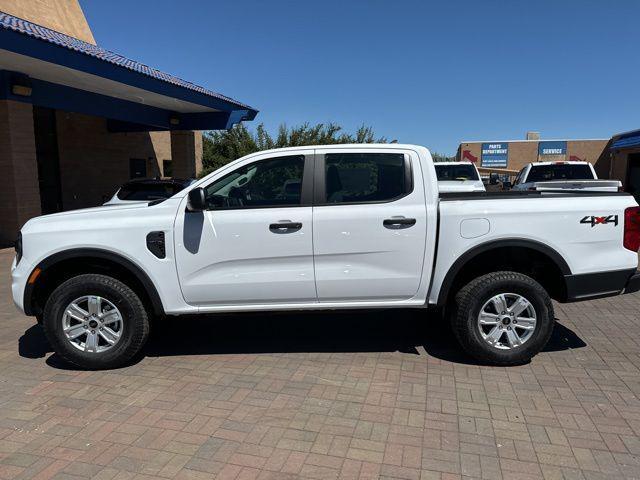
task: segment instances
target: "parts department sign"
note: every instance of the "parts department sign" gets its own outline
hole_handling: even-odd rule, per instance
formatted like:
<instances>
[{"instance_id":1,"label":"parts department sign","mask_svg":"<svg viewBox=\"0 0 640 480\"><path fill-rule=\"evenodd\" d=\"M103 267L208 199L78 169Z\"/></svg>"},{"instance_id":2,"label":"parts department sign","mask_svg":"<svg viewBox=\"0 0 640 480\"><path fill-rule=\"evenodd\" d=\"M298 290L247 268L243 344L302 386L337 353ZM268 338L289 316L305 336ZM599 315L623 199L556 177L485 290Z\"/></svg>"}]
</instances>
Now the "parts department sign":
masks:
<instances>
[{"instance_id":1,"label":"parts department sign","mask_svg":"<svg viewBox=\"0 0 640 480\"><path fill-rule=\"evenodd\" d=\"M567 141L541 141L538 145L538 154L540 157L553 155L555 156L562 155L566 155L567 145Z\"/></svg>"},{"instance_id":2,"label":"parts department sign","mask_svg":"<svg viewBox=\"0 0 640 480\"><path fill-rule=\"evenodd\" d=\"M498 168L506 168L508 159L508 143L483 143L481 153L481 167Z\"/></svg>"}]
</instances>

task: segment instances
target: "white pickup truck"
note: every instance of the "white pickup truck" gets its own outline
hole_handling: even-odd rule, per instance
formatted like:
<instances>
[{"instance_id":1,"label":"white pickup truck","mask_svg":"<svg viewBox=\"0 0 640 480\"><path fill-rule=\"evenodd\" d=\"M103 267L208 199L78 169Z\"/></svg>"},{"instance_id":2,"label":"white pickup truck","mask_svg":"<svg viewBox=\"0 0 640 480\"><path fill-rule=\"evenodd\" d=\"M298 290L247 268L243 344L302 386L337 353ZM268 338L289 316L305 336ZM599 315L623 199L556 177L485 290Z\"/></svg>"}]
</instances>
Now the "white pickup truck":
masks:
<instances>
[{"instance_id":1,"label":"white pickup truck","mask_svg":"<svg viewBox=\"0 0 640 480\"><path fill-rule=\"evenodd\" d=\"M526 192L439 194L432 157L425 147L395 144L285 148L257 153L232 162L165 200L139 204L91 208L38 217L26 222L16 243L16 257L12 267L12 293L18 309L39 319L56 353L83 368L110 368L127 362L145 343L151 321L175 321L178 336L180 320L165 317L207 312L408 307L445 311L463 348L480 361L509 366L527 361L544 347L552 332L554 320L552 298L562 302L616 295L640 290L640 276L636 273L640 235L640 211L632 196L615 192L548 193Z\"/></svg>"},{"instance_id":2,"label":"white pickup truck","mask_svg":"<svg viewBox=\"0 0 640 480\"><path fill-rule=\"evenodd\" d=\"M556 162L539 162L526 164L517 175L512 188L516 190L536 190L541 191L562 190L620 191L622 184L619 180L599 180L592 164L585 161L558 161Z\"/></svg>"},{"instance_id":3,"label":"white pickup truck","mask_svg":"<svg viewBox=\"0 0 640 480\"><path fill-rule=\"evenodd\" d=\"M438 182L438 189L440 193L461 192L482 192L486 191L484 184L475 165L470 162L434 162L435 169Z\"/></svg>"}]
</instances>

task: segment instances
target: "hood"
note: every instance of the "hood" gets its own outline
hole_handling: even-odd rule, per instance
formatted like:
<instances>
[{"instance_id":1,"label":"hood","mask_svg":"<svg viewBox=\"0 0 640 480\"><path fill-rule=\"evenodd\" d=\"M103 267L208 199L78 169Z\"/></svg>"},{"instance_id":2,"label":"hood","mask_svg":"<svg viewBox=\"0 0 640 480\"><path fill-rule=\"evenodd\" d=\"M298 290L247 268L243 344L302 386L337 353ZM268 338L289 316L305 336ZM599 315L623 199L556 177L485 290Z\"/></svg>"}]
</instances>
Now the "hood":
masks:
<instances>
[{"instance_id":1,"label":"hood","mask_svg":"<svg viewBox=\"0 0 640 480\"><path fill-rule=\"evenodd\" d=\"M21 230L24 233L39 231L48 231L69 228L73 225L89 225L93 222L97 221L102 224L112 222L119 222L126 221L127 217L140 217L142 209L148 209L148 203L133 203L129 204L122 204L102 206L67 211L35 217L26 222Z\"/></svg>"},{"instance_id":2,"label":"hood","mask_svg":"<svg viewBox=\"0 0 640 480\"><path fill-rule=\"evenodd\" d=\"M98 214L103 212L121 210L146 208L149 201L144 201L142 202L130 202L119 204L114 204L104 205L60 212L41 216L35 218L51 218L82 214L90 214L94 213Z\"/></svg>"}]
</instances>

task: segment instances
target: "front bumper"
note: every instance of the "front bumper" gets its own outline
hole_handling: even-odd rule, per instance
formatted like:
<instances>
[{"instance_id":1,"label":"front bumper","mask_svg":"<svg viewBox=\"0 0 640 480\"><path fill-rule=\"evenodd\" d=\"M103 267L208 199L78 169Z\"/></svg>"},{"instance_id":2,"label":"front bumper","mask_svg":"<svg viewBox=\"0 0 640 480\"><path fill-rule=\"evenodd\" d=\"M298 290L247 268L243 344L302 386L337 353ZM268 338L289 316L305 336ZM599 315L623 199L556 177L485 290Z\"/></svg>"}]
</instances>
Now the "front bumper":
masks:
<instances>
[{"instance_id":1,"label":"front bumper","mask_svg":"<svg viewBox=\"0 0 640 480\"><path fill-rule=\"evenodd\" d=\"M640 290L640 271L633 269L622 270L575 275L566 275L565 280L567 295L566 301L571 302L595 299L613 296L623 293L632 293Z\"/></svg>"},{"instance_id":2,"label":"front bumper","mask_svg":"<svg viewBox=\"0 0 640 480\"><path fill-rule=\"evenodd\" d=\"M23 314L25 313L24 306L24 294L27 278L29 274L25 266L26 262L24 258L17 265L15 256L11 266L12 288L12 297L15 305Z\"/></svg>"}]
</instances>

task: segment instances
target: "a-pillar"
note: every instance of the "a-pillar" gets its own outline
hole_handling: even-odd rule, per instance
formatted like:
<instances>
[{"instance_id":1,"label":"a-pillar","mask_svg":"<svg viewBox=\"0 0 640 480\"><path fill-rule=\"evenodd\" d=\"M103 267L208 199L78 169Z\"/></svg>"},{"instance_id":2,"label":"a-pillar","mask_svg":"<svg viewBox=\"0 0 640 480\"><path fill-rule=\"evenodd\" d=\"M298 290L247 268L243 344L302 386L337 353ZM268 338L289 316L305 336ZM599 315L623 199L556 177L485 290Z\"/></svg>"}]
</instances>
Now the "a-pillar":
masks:
<instances>
[{"instance_id":1,"label":"a-pillar","mask_svg":"<svg viewBox=\"0 0 640 480\"><path fill-rule=\"evenodd\" d=\"M31 103L24 103L11 100L0 100L0 169L2 186L0 186L0 246L6 247L12 245L22 225L30 218L40 215L41 210L34 130L33 109Z\"/></svg>"},{"instance_id":2,"label":"a-pillar","mask_svg":"<svg viewBox=\"0 0 640 480\"><path fill-rule=\"evenodd\" d=\"M202 169L202 155L203 151L202 140L202 133L191 131L171 131L171 146L172 168L173 176L177 178L196 178Z\"/></svg>"}]
</instances>

